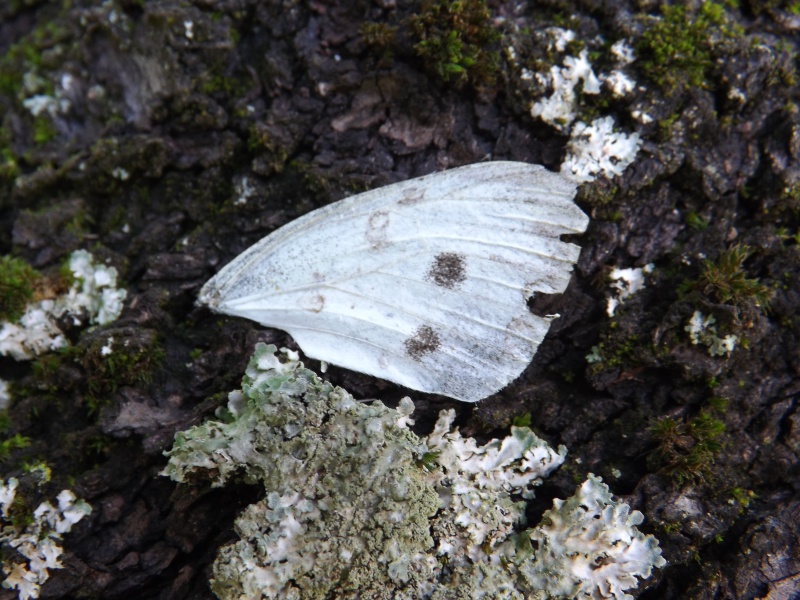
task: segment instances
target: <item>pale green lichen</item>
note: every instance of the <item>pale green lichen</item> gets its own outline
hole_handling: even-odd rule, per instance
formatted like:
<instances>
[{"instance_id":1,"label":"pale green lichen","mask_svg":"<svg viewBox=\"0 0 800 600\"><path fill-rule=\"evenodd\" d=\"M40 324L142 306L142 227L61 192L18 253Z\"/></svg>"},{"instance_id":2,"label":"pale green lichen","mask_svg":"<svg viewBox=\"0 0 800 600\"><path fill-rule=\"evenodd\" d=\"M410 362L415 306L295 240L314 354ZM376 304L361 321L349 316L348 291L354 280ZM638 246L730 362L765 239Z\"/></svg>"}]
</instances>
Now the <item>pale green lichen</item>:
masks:
<instances>
[{"instance_id":1,"label":"pale green lichen","mask_svg":"<svg viewBox=\"0 0 800 600\"><path fill-rule=\"evenodd\" d=\"M250 481L262 481L268 493L264 500L247 508L235 524L242 541L223 548L215 564L212 588L220 598L308 598L345 597L362 592L367 597L378 597L385 589L407 590L411 599L422 580L417 572L422 565L427 574L434 566L417 562L433 544L428 523L440 506L436 489L426 484L427 472L416 465L427 449L406 426L414 404L405 400L397 411L378 404L360 404L347 393L319 379L294 359L282 364L274 354L274 347L259 345L247 370L241 391L231 393L226 422L209 422L177 436L166 473L180 481L197 469L215 470L214 485L220 485L241 470Z\"/></svg>"},{"instance_id":2,"label":"pale green lichen","mask_svg":"<svg viewBox=\"0 0 800 600\"><path fill-rule=\"evenodd\" d=\"M636 577L649 577L652 567L664 565L656 540L635 530L643 516L612 500L608 488L592 476L569 501L558 501L539 527L524 530L525 499L533 496L532 488L565 460L566 448L555 451L525 427L512 428L511 436L481 446L452 428L455 412L443 411L431 435L423 440L408 429L414 405L407 397L393 410L379 402L361 403L304 368L291 353L281 362L272 346L258 345L244 376L242 389L230 393L228 407L214 420L177 435L165 473L178 481L209 474L217 487L235 475L265 485L266 498L244 510L234 524L241 540L222 548L214 566L212 588L220 599L265 598L390 598L394 599L521 598L627 597L622 590L637 586ZM535 553L530 540L541 546Z\"/></svg>"},{"instance_id":3,"label":"pale green lichen","mask_svg":"<svg viewBox=\"0 0 800 600\"><path fill-rule=\"evenodd\" d=\"M566 500L555 499L553 508L545 513L541 524L531 531L530 538L537 546L535 560L524 561L519 568L529 586L536 591L533 598L593 598L604 597L622 599L633 598L623 591L637 586L636 576L648 578L653 568L666 565L654 536L646 536L635 528L643 521L643 515L637 511L631 512L627 503L614 501L608 487L597 477L591 474L573 496Z\"/></svg>"}]
</instances>

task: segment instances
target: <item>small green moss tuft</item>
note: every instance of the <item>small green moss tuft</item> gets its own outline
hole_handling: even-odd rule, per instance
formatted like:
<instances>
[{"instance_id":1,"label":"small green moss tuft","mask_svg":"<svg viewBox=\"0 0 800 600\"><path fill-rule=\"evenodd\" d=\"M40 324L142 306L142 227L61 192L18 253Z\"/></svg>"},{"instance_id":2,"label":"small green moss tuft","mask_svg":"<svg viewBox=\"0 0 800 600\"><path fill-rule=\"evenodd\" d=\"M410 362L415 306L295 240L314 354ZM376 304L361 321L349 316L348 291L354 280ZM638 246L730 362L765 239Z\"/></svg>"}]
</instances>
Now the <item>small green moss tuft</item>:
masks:
<instances>
[{"instance_id":1,"label":"small green moss tuft","mask_svg":"<svg viewBox=\"0 0 800 600\"><path fill-rule=\"evenodd\" d=\"M13 527L18 530L24 530L31 524L34 522L34 518L33 511L21 494L18 493L13 501L9 510L9 519Z\"/></svg>"},{"instance_id":2,"label":"small green moss tuft","mask_svg":"<svg viewBox=\"0 0 800 600\"><path fill-rule=\"evenodd\" d=\"M5 462L9 457L13 450L22 449L28 447L30 444L30 438L17 433L16 434L4 440L0 441L0 462Z\"/></svg>"},{"instance_id":3,"label":"small green moss tuft","mask_svg":"<svg viewBox=\"0 0 800 600\"><path fill-rule=\"evenodd\" d=\"M9 147L3 147L0 151L0 176L0 180L11 181L19 175L19 166L15 156Z\"/></svg>"},{"instance_id":4,"label":"small green moss tuft","mask_svg":"<svg viewBox=\"0 0 800 600\"><path fill-rule=\"evenodd\" d=\"M52 353L44 354L34 359L31 365L34 381L35 379L37 389L40 394L53 396L59 392L59 390L69 389L73 383L65 380L61 368L64 357L69 353L69 349L61 349Z\"/></svg>"},{"instance_id":5,"label":"small green moss tuft","mask_svg":"<svg viewBox=\"0 0 800 600\"><path fill-rule=\"evenodd\" d=\"M521 415L517 416L513 418L512 425L515 427L525 427L530 428L532 420L532 416L530 412L528 412Z\"/></svg>"},{"instance_id":6,"label":"small green moss tuft","mask_svg":"<svg viewBox=\"0 0 800 600\"><path fill-rule=\"evenodd\" d=\"M430 472L435 470L438 466L440 456L441 452L425 452L416 462L417 467L425 471Z\"/></svg>"},{"instance_id":7,"label":"small green moss tuft","mask_svg":"<svg viewBox=\"0 0 800 600\"><path fill-rule=\"evenodd\" d=\"M723 396L713 396L707 400L707 405L712 409L719 412L723 412L727 408L728 404L728 399Z\"/></svg>"},{"instance_id":8,"label":"small green moss tuft","mask_svg":"<svg viewBox=\"0 0 800 600\"><path fill-rule=\"evenodd\" d=\"M0 321L16 321L24 312L27 303L31 301L36 283L41 276L29 265L21 259L5 255L0 258Z\"/></svg>"},{"instance_id":9,"label":"small green moss tuft","mask_svg":"<svg viewBox=\"0 0 800 600\"><path fill-rule=\"evenodd\" d=\"M683 420L666 417L659 419L650 429L658 445L654 453L660 467L659 471L671 477L678 485L688 482L697 482L708 478L712 473L711 468L722 447L720 439L726 428L723 422L715 418L707 410L701 410L697 416L691 419Z\"/></svg>"},{"instance_id":10,"label":"small green moss tuft","mask_svg":"<svg viewBox=\"0 0 800 600\"><path fill-rule=\"evenodd\" d=\"M84 440L81 446L83 458L92 464L99 464L105 460L112 451L115 444L115 440L109 436L101 435L97 435Z\"/></svg>"},{"instance_id":11,"label":"small green moss tuft","mask_svg":"<svg viewBox=\"0 0 800 600\"><path fill-rule=\"evenodd\" d=\"M52 469L46 462L41 459L23 463L21 467L24 472L35 476L40 486L50 482L52 478Z\"/></svg>"},{"instance_id":12,"label":"small green moss tuft","mask_svg":"<svg viewBox=\"0 0 800 600\"><path fill-rule=\"evenodd\" d=\"M479 88L494 86L498 69L499 55L494 46L499 39L499 33L493 28L485 0L421 0L415 13L409 21L412 32L418 41L414 46L418 56L424 60L427 67L445 81L462 84L468 81Z\"/></svg>"},{"instance_id":13,"label":"small green moss tuft","mask_svg":"<svg viewBox=\"0 0 800 600\"><path fill-rule=\"evenodd\" d=\"M800 1L796 0L745 0L744 4L755 16L759 16L763 13L782 11L792 15L800 15Z\"/></svg>"},{"instance_id":14,"label":"small green moss tuft","mask_svg":"<svg viewBox=\"0 0 800 600\"><path fill-rule=\"evenodd\" d=\"M379 61L383 64L388 64L391 60L393 56L393 50L396 40L398 27L379 22L368 22L361 25L359 32L365 45L374 51L379 57Z\"/></svg>"},{"instance_id":15,"label":"small green moss tuft","mask_svg":"<svg viewBox=\"0 0 800 600\"><path fill-rule=\"evenodd\" d=\"M34 118L33 125L33 140L35 144L43 144L53 139L57 134L49 119L43 116Z\"/></svg>"},{"instance_id":16,"label":"small green moss tuft","mask_svg":"<svg viewBox=\"0 0 800 600\"><path fill-rule=\"evenodd\" d=\"M638 335L634 334L626 335L622 332L617 333L612 326L611 330L603 334L603 339L592 350L592 357L590 369L593 374L617 368L632 368L638 366L640 357L643 350Z\"/></svg>"},{"instance_id":17,"label":"small green moss tuft","mask_svg":"<svg viewBox=\"0 0 800 600\"><path fill-rule=\"evenodd\" d=\"M680 531L681 527L681 522L665 522L659 527L661 531L667 534L674 534Z\"/></svg>"},{"instance_id":18,"label":"small green moss tuft","mask_svg":"<svg viewBox=\"0 0 800 600\"><path fill-rule=\"evenodd\" d=\"M698 231L702 231L706 229L709 225L708 221L700 216L694 211L689 211L685 216L684 220L687 225L692 228Z\"/></svg>"},{"instance_id":19,"label":"small green moss tuft","mask_svg":"<svg viewBox=\"0 0 800 600\"><path fill-rule=\"evenodd\" d=\"M738 504L741 509L743 510L749 507L751 501L758 496L751 490L738 487L733 487L730 491L734 501Z\"/></svg>"},{"instance_id":20,"label":"small green moss tuft","mask_svg":"<svg viewBox=\"0 0 800 600\"><path fill-rule=\"evenodd\" d=\"M86 397L89 410L93 412L108 401L108 396L123 386L149 384L152 380L153 373L163 362L165 355L154 332L142 331L143 335L135 335L127 336L122 339L118 332L103 338L96 339L86 348L76 348L75 353L81 355L79 361L85 372Z\"/></svg>"},{"instance_id":21,"label":"small green moss tuft","mask_svg":"<svg viewBox=\"0 0 800 600\"><path fill-rule=\"evenodd\" d=\"M751 303L759 307L766 307L771 299L772 291L757 279L747 278L747 274L743 268L744 261L753 253L748 246L737 244L720 254L716 261L704 260L703 271L698 281L698 286L703 293L714 298L721 303L744 307Z\"/></svg>"}]
</instances>

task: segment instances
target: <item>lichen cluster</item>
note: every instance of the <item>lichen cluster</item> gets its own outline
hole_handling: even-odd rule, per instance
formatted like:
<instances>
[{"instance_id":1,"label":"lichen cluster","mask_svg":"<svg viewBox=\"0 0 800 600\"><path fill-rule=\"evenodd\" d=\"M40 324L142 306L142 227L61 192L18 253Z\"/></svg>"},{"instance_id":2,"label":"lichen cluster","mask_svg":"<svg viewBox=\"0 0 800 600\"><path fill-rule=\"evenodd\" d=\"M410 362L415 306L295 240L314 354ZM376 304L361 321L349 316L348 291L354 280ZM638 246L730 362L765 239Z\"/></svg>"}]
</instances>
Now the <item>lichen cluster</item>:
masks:
<instances>
[{"instance_id":1,"label":"lichen cluster","mask_svg":"<svg viewBox=\"0 0 800 600\"><path fill-rule=\"evenodd\" d=\"M122 303L126 296L126 290L117 288L117 270L113 267L95 263L91 254L85 250L76 250L71 254L68 266L73 282L67 293L54 298L47 297L28 303L19 319L5 322L0 329L0 355L9 356L17 360L29 360L41 354L67 346L67 341L59 325L59 320L69 318L75 326L85 323L103 325L115 320L122 310ZM22 290L23 282L15 286Z\"/></svg>"},{"instance_id":2,"label":"lichen cluster","mask_svg":"<svg viewBox=\"0 0 800 600\"><path fill-rule=\"evenodd\" d=\"M214 487L237 475L264 485L266 498L246 509L235 522L240 541L222 548L215 563L212 589L221 598L515 598L630 597L623 593L664 563L656 540L635 529L643 515L614 500L599 479L592 475L571 500L557 501L538 527L524 529L525 499L533 497L533 487L564 462L566 448L555 451L525 427L514 427L510 436L481 446L452 428L455 412L443 411L431 435L421 439L409 429L414 404L406 397L395 410L379 402L361 403L308 370L289 352L281 362L272 347L259 343L243 378L242 389L230 393L228 407L214 420L177 434L165 474L180 482L210 474Z\"/></svg>"},{"instance_id":3,"label":"lichen cluster","mask_svg":"<svg viewBox=\"0 0 800 600\"><path fill-rule=\"evenodd\" d=\"M695 311L684 329L689 335L693 345L701 344L707 346L709 355L717 357L728 356L732 353L736 346L738 339L737 335L729 334L723 337L719 337L717 333L716 320L713 315L704 315L699 311Z\"/></svg>"},{"instance_id":4,"label":"lichen cluster","mask_svg":"<svg viewBox=\"0 0 800 600\"><path fill-rule=\"evenodd\" d=\"M91 513L92 507L84 501L78 499L71 490L62 490L57 497L58 508L45 501L34 510L30 519L23 524L15 523L12 514L15 503L19 481L13 477L6 482L0 481L0 508L2 528L0 532L0 544L4 550L3 571L7 578L1 583L3 587L17 590L19 600L26 600L39 597L40 587L49 579L49 570L64 568L59 559L63 551L59 544L63 535L69 532L75 524Z\"/></svg>"},{"instance_id":5,"label":"lichen cluster","mask_svg":"<svg viewBox=\"0 0 800 600\"><path fill-rule=\"evenodd\" d=\"M552 26L544 31L551 60L561 55L561 65L553 65L543 72L540 64L535 71L525 65L531 65L530 58L523 56L523 49L512 44L507 47L507 58L512 68L519 70L519 81L526 94L532 94L539 99L530 102L530 115L570 136L565 159L561 166L561 173L582 182L589 182L601 175L609 178L620 175L635 159L641 144L638 132L627 134L617 130L614 118L610 114L596 118L588 118L597 114L596 109L589 110L589 99L602 106L609 100L601 99L604 88L613 101L625 104L632 98L637 83L625 72L635 60L634 51L623 38L610 47L609 58L614 67L609 72L596 74L590 59L590 49L581 48L574 31ZM643 122L650 118L638 108L627 106L633 118Z\"/></svg>"}]
</instances>

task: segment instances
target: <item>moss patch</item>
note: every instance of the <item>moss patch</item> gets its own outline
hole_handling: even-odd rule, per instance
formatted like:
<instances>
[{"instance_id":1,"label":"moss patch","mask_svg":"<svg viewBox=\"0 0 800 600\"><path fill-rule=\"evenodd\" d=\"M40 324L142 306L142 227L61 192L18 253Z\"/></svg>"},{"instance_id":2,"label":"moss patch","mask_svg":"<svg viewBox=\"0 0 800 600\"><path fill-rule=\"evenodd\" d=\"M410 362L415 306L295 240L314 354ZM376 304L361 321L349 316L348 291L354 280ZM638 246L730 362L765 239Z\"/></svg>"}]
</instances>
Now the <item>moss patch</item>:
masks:
<instances>
[{"instance_id":1,"label":"moss patch","mask_svg":"<svg viewBox=\"0 0 800 600\"><path fill-rule=\"evenodd\" d=\"M742 33L740 28L729 24L726 14L726 7L721 3L706 1L695 14L683 4L661 6L661 16L654 25L647 28L637 44L637 52L640 57L638 64L642 74L666 90L680 87L707 87L707 73L713 64L715 45Z\"/></svg>"},{"instance_id":2,"label":"moss patch","mask_svg":"<svg viewBox=\"0 0 800 600\"><path fill-rule=\"evenodd\" d=\"M727 250L722 252L716 261L705 260L703 264L703 271L697 284L705 294L713 297L721 303L734 305L741 308L745 308L752 304L758 307L767 307L773 292L756 278L748 278L743 266L744 262L752 253L751 249L743 245L737 244Z\"/></svg>"},{"instance_id":3,"label":"moss patch","mask_svg":"<svg viewBox=\"0 0 800 600\"><path fill-rule=\"evenodd\" d=\"M649 429L659 445L653 453L661 472L669 476L679 485L708 478L713 474L712 466L722 447L720 438L726 429L724 423L715 417L707 410L701 410L698 415L690 419L676 419L672 417L662 417Z\"/></svg>"},{"instance_id":4,"label":"moss patch","mask_svg":"<svg viewBox=\"0 0 800 600\"><path fill-rule=\"evenodd\" d=\"M499 39L499 34L492 26L489 12L484 0L463 0L459 1L439 0L423 0L409 22L414 35L418 40L414 46L417 55L425 61L426 67L444 80L458 83L471 82L477 87L494 86L498 65L498 52L492 47Z\"/></svg>"},{"instance_id":5,"label":"moss patch","mask_svg":"<svg viewBox=\"0 0 800 600\"><path fill-rule=\"evenodd\" d=\"M15 321L21 317L28 302L32 300L36 283L40 277L34 269L23 260L8 255L0 257L0 321Z\"/></svg>"}]
</instances>

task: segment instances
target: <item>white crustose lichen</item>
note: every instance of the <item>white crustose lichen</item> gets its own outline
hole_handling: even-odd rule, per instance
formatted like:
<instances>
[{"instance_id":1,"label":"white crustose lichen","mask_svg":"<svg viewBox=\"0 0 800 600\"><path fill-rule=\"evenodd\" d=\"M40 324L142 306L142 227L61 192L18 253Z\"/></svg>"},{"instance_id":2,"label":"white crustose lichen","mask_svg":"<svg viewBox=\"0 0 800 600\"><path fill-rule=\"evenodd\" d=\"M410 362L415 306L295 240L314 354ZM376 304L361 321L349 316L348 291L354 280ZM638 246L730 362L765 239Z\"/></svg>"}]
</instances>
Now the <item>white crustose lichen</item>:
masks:
<instances>
[{"instance_id":1,"label":"white crustose lichen","mask_svg":"<svg viewBox=\"0 0 800 600\"><path fill-rule=\"evenodd\" d=\"M575 56L568 54L571 42L576 41L576 33L555 26L545 30L549 40L548 48L550 52L567 53L561 60L561 64L554 65L546 72L533 73L521 66L520 79L535 88L548 90L547 95L531 103L530 114L570 136L567 156L561 167L561 173L580 182L589 182L601 175L609 178L620 175L634 160L641 145L638 133L627 133L616 131L614 119L611 115L602 116L590 122L579 119L583 96L602 94L605 87L612 97L618 99L631 97L637 88L637 83L623 70L635 60L634 51L623 39L611 45L610 57L617 67L606 73L596 73L589 59L589 51L585 47ZM507 53L512 64L519 65L519 54L513 46L508 46Z\"/></svg>"},{"instance_id":2,"label":"white crustose lichen","mask_svg":"<svg viewBox=\"0 0 800 600\"><path fill-rule=\"evenodd\" d=\"M738 340L738 336L729 334L721 338L717 335L716 318L712 315L705 316L699 311L695 311L689 321L684 330L688 332L693 345L701 344L706 346L710 355L715 357L728 356L732 353Z\"/></svg>"},{"instance_id":3,"label":"white crustose lichen","mask_svg":"<svg viewBox=\"0 0 800 600\"><path fill-rule=\"evenodd\" d=\"M91 513L91 507L69 490L63 490L57 497L57 507L52 506L49 502L43 502L34 511L32 521L23 527L12 524L10 516L10 509L15 500L19 481L11 477L7 482L0 481L0 511L2 515L2 530L0 534L0 543L4 548L3 572L7 576L2 583L3 587L17 590L18 600L26 600L39 597L41 585L47 581L50 570L64 568L59 558L63 552L60 543L63 535L69 532L75 524Z\"/></svg>"},{"instance_id":4,"label":"white crustose lichen","mask_svg":"<svg viewBox=\"0 0 800 600\"><path fill-rule=\"evenodd\" d=\"M102 325L112 322L119 316L127 290L117 288L117 270L113 267L95 263L91 254L85 250L76 250L70 255L69 268L75 281L66 294L53 299L44 299L28 305L24 314L16 323L6 322L0 328L0 355L9 356L17 360L29 360L44 353L66 347L68 343L58 324L58 320L69 317L77 327L86 320L93 325Z\"/></svg>"}]
</instances>

